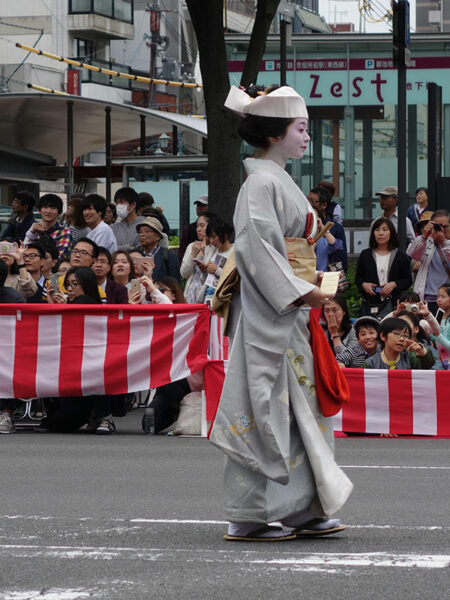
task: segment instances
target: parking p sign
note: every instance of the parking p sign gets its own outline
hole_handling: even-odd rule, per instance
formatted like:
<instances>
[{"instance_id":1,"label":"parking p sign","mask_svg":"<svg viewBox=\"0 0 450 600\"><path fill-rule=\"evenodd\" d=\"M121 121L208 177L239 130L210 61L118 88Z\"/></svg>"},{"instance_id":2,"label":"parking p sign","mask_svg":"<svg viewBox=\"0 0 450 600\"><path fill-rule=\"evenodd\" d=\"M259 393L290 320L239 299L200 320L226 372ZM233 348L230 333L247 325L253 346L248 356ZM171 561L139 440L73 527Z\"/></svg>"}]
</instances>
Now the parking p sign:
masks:
<instances>
[{"instance_id":1,"label":"parking p sign","mask_svg":"<svg viewBox=\"0 0 450 600\"><path fill-rule=\"evenodd\" d=\"M365 62L365 69L374 69L375 67L375 63L374 59L366 59Z\"/></svg>"}]
</instances>

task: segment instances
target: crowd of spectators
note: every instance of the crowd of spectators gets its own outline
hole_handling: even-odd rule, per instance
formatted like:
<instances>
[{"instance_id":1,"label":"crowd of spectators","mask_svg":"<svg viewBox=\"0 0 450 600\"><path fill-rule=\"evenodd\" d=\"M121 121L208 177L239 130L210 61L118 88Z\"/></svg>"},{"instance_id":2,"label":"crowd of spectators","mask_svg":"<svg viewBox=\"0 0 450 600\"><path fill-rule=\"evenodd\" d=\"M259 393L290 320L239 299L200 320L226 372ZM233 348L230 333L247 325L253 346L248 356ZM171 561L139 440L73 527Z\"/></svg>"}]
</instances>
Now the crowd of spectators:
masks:
<instances>
[{"instance_id":1,"label":"crowd of spectators","mask_svg":"<svg viewBox=\"0 0 450 600\"><path fill-rule=\"evenodd\" d=\"M155 207L153 197L147 193L138 194L131 188L121 188L116 192L113 204L96 194L70 196L65 216L61 199L56 194L44 194L36 204L42 221L33 218L34 198L29 192L18 192L12 204L12 217L2 237L0 252L0 302L91 304L209 303L233 246L233 228L208 209L208 196L202 196L196 201L197 219L181 232L178 255L169 248L169 226L160 207ZM410 208L407 231L410 242L405 253L398 247L397 187L387 186L377 193L384 214L371 224L369 247L361 252L356 265L355 283L361 294L360 317L353 323L342 293L325 303L321 315L321 322L337 361L342 367L447 369L450 348L450 217L446 210L429 211L426 187L416 191L417 203ZM322 181L308 193L308 200L316 213L320 238L316 245L318 271L339 270L344 280L348 267L346 241L340 206L333 201L334 188L330 182ZM52 400L42 429L72 431L84 425L100 434L114 433L113 406L119 415L127 398L98 396L89 398L89 410L74 399ZM0 399L0 433L14 432L13 413L16 407L15 399ZM183 392L190 392L189 381L185 380L176 387L166 387L157 394L154 406L161 412L164 398L173 391L178 405ZM158 431L177 412L172 409L152 417Z\"/></svg>"}]
</instances>

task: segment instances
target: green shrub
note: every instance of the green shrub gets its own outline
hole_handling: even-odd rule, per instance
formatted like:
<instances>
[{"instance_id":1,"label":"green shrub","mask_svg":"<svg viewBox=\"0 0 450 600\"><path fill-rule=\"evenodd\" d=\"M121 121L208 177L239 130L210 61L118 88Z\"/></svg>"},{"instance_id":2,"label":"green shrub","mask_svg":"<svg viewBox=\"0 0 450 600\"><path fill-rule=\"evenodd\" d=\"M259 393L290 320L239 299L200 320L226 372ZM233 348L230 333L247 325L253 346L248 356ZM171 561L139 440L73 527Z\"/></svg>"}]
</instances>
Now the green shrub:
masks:
<instances>
[{"instance_id":1,"label":"green shrub","mask_svg":"<svg viewBox=\"0 0 450 600\"><path fill-rule=\"evenodd\" d=\"M362 301L362 296L360 291L355 283L356 262L349 262L349 267L347 273L347 278L350 284L350 286L344 293L348 306L350 315L352 318L356 318L359 316L359 312Z\"/></svg>"}]
</instances>

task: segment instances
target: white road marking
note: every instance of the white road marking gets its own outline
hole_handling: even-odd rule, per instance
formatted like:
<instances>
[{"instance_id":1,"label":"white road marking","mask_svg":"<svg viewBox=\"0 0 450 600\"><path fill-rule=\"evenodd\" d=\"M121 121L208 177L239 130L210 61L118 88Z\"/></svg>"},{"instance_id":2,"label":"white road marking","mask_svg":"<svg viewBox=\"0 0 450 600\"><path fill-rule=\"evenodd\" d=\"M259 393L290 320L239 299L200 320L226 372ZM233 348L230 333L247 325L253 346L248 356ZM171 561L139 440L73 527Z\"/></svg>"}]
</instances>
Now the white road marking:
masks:
<instances>
[{"instance_id":1,"label":"white road marking","mask_svg":"<svg viewBox=\"0 0 450 600\"><path fill-rule=\"evenodd\" d=\"M58 588L57 588L43 592L38 590L22 591L18 592L10 591L5 592L6 595L3 596L3 600L77 600L83 598L88 598L92 597L90 590L74 589L68 589L66 590Z\"/></svg>"},{"instance_id":2,"label":"white road marking","mask_svg":"<svg viewBox=\"0 0 450 600\"><path fill-rule=\"evenodd\" d=\"M393 465L341 465L340 464L341 468L370 469L390 469L423 470L449 470L450 466L415 466Z\"/></svg>"},{"instance_id":3,"label":"white road marking","mask_svg":"<svg viewBox=\"0 0 450 600\"><path fill-rule=\"evenodd\" d=\"M351 567L367 567L365 566L384 567L418 568L437 569L447 568L450 564L450 555L430 555L402 554L379 552L371 553L327 553L307 554L298 557L248 561L253 564L278 565L283 566L322 565L329 565Z\"/></svg>"},{"instance_id":4,"label":"white road marking","mask_svg":"<svg viewBox=\"0 0 450 600\"><path fill-rule=\"evenodd\" d=\"M257 558L258 551L235 550L231 548L219 552L215 549L197 549L194 554L191 548L171 548L167 549L159 548L153 548L74 546L36 545L10 545L0 545L0 556L20 558L63 559L129 560L160 561L166 562L169 557L173 558L174 554L186 554L183 560L187 562L238 563L242 565L273 565L278 568L329 567L380 567L438 569L443 569L450 566L450 555L440 554L402 554L382 552L364 553L321 553L293 552L290 556L284 553L283 558L275 558L265 559Z\"/></svg>"},{"instance_id":5,"label":"white road marking","mask_svg":"<svg viewBox=\"0 0 450 600\"><path fill-rule=\"evenodd\" d=\"M224 526L229 523L224 520L202 519L162 519L139 517L127 519L120 518L106 519L101 519L102 527L101 532L105 532L105 524L109 524L110 531L114 531L119 533L135 527L127 527L127 524L156 524L179 525L213 525ZM346 522L348 529L381 529L404 530L429 531L445 531L450 530L450 525L446 526L432 525L418 525L372 524L359 524ZM0 515L0 520L25 520L48 521L50 520L67 522L67 518L63 517L27 515ZM70 521L73 523L84 523L97 522L98 520L88 517L82 517ZM111 525L114 523L121 523L122 527Z\"/></svg>"}]
</instances>

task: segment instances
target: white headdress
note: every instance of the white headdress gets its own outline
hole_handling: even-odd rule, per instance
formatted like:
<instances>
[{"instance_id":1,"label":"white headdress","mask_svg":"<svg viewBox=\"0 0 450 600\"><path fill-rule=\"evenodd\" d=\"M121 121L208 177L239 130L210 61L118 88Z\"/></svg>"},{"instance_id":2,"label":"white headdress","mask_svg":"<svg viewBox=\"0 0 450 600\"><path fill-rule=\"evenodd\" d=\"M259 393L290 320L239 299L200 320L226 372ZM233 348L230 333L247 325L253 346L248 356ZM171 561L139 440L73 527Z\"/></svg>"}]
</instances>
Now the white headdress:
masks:
<instances>
[{"instance_id":1,"label":"white headdress","mask_svg":"<svg viewBox=\"0 0 450 600\"><path fill-rule=\"evenodd\" d=\"M250 115L269 117L290 118L303 118L308 119L308 113L304 99L292 88L288 86L283 86L274 90L268 94L263 93L254 98L250 97L247 93L235 86L232 86L225 102L226 107L243 117Z\"/></svg>"}]
</instances>

